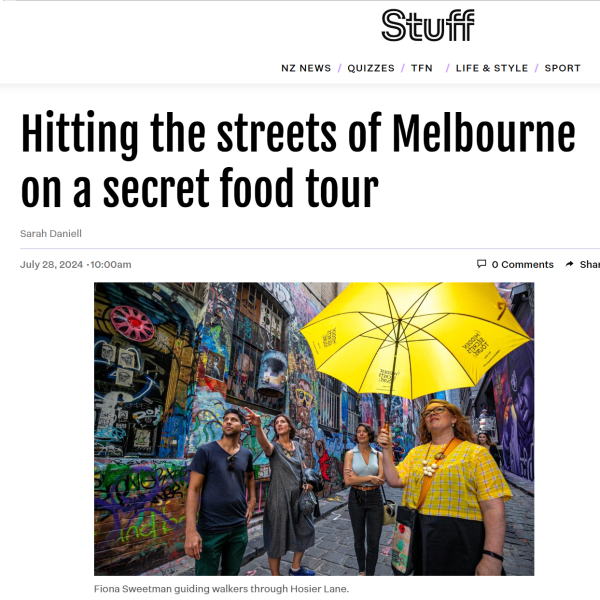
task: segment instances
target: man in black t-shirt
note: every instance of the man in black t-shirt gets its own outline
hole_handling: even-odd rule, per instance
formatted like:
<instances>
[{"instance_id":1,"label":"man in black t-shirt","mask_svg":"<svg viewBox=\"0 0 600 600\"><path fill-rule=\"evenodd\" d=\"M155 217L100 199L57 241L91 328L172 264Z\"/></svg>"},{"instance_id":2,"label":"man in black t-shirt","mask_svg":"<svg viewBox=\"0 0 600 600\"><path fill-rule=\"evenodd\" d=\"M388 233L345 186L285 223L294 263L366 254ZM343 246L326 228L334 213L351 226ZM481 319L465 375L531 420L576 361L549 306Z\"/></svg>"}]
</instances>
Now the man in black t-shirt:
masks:
<instances>
[{"instance_id":1,"label":"man in black t-shirt","mask_svg":"<svg viewBox=\"0 0 600 600\"><path fill-rule=\"evenodd\" d=\"M196 558L196 575L217 575L221 560L221 575L238 575L248 539L247 528L256 504L255 484L252 453L240 444L240 434L245 424L245 418L241 411L232 408L225 411L222 424L223 436L220 440L201 446L196 453L190 466L190 481L186 503L186 526L185 549L186 555ZM248 490L248 501L246 501L246 490ZM198 507L201 496L199 515Z\"/></svg>"}]
</instances>

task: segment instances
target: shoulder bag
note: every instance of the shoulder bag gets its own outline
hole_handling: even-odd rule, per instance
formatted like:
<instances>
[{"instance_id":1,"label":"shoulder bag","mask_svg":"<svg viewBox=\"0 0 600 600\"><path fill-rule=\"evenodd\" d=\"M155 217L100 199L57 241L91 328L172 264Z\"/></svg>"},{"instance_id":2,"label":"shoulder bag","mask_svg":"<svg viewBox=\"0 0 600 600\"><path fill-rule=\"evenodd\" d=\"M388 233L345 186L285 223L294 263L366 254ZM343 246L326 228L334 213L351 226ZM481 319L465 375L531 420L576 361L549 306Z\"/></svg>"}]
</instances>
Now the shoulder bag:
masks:
<instances>
[{"instance_id":1,"label":"shoulder bag","mask_svg":"<svg viewBox=\"0 0 600 600\"><path fill-rule=\"evenodd\" d=\"M310 516L318 505L318 501L313 491L303 489L307 481L304 469L303 462L304 457L302 451L300 453L300 457L301 475L302 473L301 482L302 488L299 500L299 511L305 516Z\"/></svg>"},{"instance_id":2,"label":"shoulder bag","mask_svg":"<svg viewBox=\"0 0 600 600\"><path fill-rule=\"evenodd\" d=\"M403 506L398 507L396 515L396 526L392 543L392 568L395 575L410 576L414 575L413 549L414 545L414 533L418 528L419 510L423 505L427 494L431 486L437 470L436 470L433 476L424 476L421 489L419 500L416 508L414 509ZM448 457L453 450L463 441L455 437L446 449L446 454L443 460ZM436 465L440 460L436 460Z\"/></svg>"},{"instance_id":3,"label":"shoulder bag","mask_svg":"<svg viewBox=\"0 0 600 600\"><path fill-rule=\"evenodd\" d=\"M383 508L383 526L394 524L396 523L396 503L390 500L387 500L384 489L383 484L381 487L384 501Z\"/></svg>"}]
</instances>

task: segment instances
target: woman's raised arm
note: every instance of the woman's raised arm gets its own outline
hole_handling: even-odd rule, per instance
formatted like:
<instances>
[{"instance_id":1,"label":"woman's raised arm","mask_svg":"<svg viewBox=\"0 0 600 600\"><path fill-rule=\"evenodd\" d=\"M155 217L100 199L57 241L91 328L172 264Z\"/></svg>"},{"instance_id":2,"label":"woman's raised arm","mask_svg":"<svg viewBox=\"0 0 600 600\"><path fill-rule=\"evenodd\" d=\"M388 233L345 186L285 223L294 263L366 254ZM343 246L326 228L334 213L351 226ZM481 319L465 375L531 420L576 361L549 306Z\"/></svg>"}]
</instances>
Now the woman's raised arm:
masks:
<instances>
[{"instance_id":1,"label":"woman's raised arm","mask_svg":"<svg viewBox=\"0 0 600 600\"><path fill-rule=\"evenodd\" d=\"M268 440L263 430L260 416L255 413L247 407L244 407L245 412L246 410L248 423L255 427L256 435L257 440L264 451L267 457L271 456L274 450L272 443Z\"/></svg>"}]
</instances>

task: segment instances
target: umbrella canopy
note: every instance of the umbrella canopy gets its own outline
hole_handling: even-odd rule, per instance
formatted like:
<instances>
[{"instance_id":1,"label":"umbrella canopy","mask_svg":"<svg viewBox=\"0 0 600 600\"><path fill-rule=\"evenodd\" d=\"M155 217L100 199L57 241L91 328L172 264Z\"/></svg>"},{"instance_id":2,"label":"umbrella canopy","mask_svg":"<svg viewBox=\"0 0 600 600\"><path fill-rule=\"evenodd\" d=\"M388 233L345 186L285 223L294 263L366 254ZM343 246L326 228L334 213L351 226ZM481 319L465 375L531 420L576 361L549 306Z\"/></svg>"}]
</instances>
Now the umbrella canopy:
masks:
<instances>
[{"instance_id":1,"label":"umbrella canopy","mask_svg":"<svg viewBox=\"0 0 600 600\"><path fill-rule=\"evenodd\" d=\"M359 393L378 393L402 396L410 399L443 390L474 386L485 372L508 353L530 340L512 314L492 283L353 283L301 330L312 350L317 370L343 381Z\"/></svg>"}]
</instances>

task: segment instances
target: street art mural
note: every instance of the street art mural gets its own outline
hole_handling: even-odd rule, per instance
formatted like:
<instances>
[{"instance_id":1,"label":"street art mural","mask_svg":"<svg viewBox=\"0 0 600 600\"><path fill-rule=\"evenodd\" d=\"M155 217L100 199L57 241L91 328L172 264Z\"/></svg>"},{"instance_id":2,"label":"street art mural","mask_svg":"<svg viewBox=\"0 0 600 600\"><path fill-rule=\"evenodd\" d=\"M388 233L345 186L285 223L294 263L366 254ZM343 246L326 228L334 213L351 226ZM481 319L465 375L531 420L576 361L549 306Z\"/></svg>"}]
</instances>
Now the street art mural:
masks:
<instances>
[{"instance_id":1,"label":"street art mural","mask_svg":"<svg viewBox=\"0 0 600 600\"><path fill-rule=\"evenodd\" d=\"M196 378L196 383L191 411L191 419L186 448L186 456L193 456L199 446L219 439L221 435L220 424L227 392L227 380L229 373L229 358L231 350L231 335L233 324L237 284L231 283L210 283L205 319L199 339L198 350L200 356ZM213 366L216 361L218 365L218 377ZM219 417L219 407L221 412Z\"/></svg>"},{"instance_id":2,"label":"street art mural","mask_svg":"<svg viewBox=\"0 0 600 600\"><path fill-rule=\"evenodd\" d=\"M361 410L362 422L366 423L372 426L376 425L375 424L375 407L372 395L370 394L361 394Z\"/></svg>"},{"instance_id":3,"label":"street art mural","mask_svg":"<svg viewBox=\"0 0 600 600\"><path fill-rule=\"evenodd\" d=\"M429 395L411 400L406 398L392 397L392 406L397 406L397 412L402 411L402 432L398 434L397 442L402 458L413 448L421 443L418 434L418 429L420 421L420 415L425 405L430 399Z\"/></svg>"},{"instance_id":4,"label":"street art mural","mask_svg":"<svg viewBox=\"0 0 600 600\"><path fill-rule=\"evenodd\" d=\"M504 469L534 482L534 364L533 341L512 352L491 369L498 428L498 436L502 444Z\"/></svg>"},{"instance_id":5,"label":"street art mural","mask_svg":"<svg viewBox=\"0 0 600 600\"><path fill-rule=\"evenodd\" d=\"M404 457L411 449L420 443L418 437L419 415L426 401L427 397L410 400L402 397L392 396L389 416L396 462ZM379 423L385 423L385 413L383 408L387 406L388 398L377 394L362 394L362 421L368 423L377 429Z\"/></svg>"},{"instance_id":6,"label":"street art mural","mask_svg":"<svg viewBox=\"0 0 600 600\"><path fill-rule=\"evenodd\" d=\"M236 300L238 288L238 283L214 283L210 285L205 323L199 348L200 358L198 365L197 380L191 411L191 418L187 446L187 456L192 457L199 446L218 440L221 436L221 424L225 409L235 406L227 400L228 395L239 400L248 400L248 394L254 392L246 383L240 384L242 380L247 382L250 371L249 358L246 354L236 355L232 363L232 333L234 329ZM252 451L255 465L255 477L262 479L269 478L268 461L256 440L253 428L247 427L242 433L241 442ZM272 416L257 411L261 416L267 436L272 439ZM217 374L212 367L217 359L213 358L217 356L220 366ZM254 373L254 361L251 367ZM248 302L247 296L243 301Z\"/></svg>"},{"instance_id":7,"label":"street art mural","mask_svg":"<svg viewBox=\"0 0 600 600\"><path fill-rule=\"evenodd\" d=\"M318 400L319 386L312 353L304 336L298 331L319 313L317 305L308 299L300 284L265 283L263 285L279 303L288 314L288 377L287 403L289 414L297 429L297 436L306 457L306 467L315 468L318 458L314 445L318 428Z\"/></svg>"},{"instance_id":8,"label":"street art mural","mask_svg":"<svg viewBox=\"0 0 600 600\"><path fill-rule=\"evenodd\" d=\"M98 574L136 574L180 555L183 547L184 492L187 484L184 456L186 435L189 427L198 359L196 347L204 313L203 303L184 296L171 284L123 284L97 283L95 287L94 325L95 329L94 357L95 551L95 569Z\"/></svg>"},{"instance_id":9,"label":"street art mural","mask_svg":"<svg viewBox=\"0 0 600 600\"><path fill-rule=\"evenodd\" d=\"M193 348L197 327L202 315L201 310L196 304L174 294L168 286L156 284L121 284L97 283L95 297L94 388L95 434L95 455L99 457L148 456L183 457L186 410L188 406L189 389L193 382L196 359ZM169 438L159 437L159 424L163 424L162 432L169 434Z\"/></svg>"},{"instance_id":10,"label":"street art mural","mask_svg":"<svg viewBox=\"0 0 600 600\"><path fill-rule=\"evenodd\" d=\"M192 415L190 433L190 450L188 454L195 453L199 446L218 440L222 435L222 423L225 410L234 406L223 399L222 395L218 392L208 393L202 389L196 396L192 410ZM261 469L261 465L268 465L268 460L256 439L254 428L246 425L240 437L242 444L252 451L256 477L265 478L269 476L268 470ZM262 425L268 439L272 439L274 434L273 427L273 416L259 413L261 417Z\"/></svg>"},{"instance_id":11,"label":"street art mural","mask_svg":"<svg viewBox=\"0 0 600 600\"><path fill-rule=\"evenodd\" d=\"M343 480L343 460L346 448L344 446L342 434L333 433L328 431L319 431L322 435L315 443L315 449L318 459L318 466L317 470L321 475L324 486L324 496L328 496L342 488Z\"/></svg>"},{"instance_id":12,"label":"street art mural","mask_svg":"<svg viewBox=\"0 0 600 600\"><path fill-rule=\"evenodd\" d=\"M95 549L95 573L105 575L120 575L135 574L181 556L183 549L183 537L185 530L185 489L187 485L187 461L131 458L98 459L94 463L95 517L94 531Z\"/></svg>"},{"instance_id":13,"label":"street art mural","mask_svg":"<svg viewBox=\"0 0 600 600\"><path fill-rule=\"evenodd\" d=\"M534 364L534 342L531 341L513 351L491 369L491 378L495 403L498 438L501 442L504 468L514 474L534 482L534 393L535 389ZM532 290L530 292L529 307L519 314L518 320L528 335L534 337Z\"/></svg>"}]
</instances>

